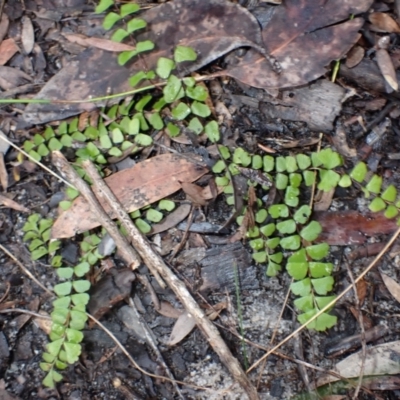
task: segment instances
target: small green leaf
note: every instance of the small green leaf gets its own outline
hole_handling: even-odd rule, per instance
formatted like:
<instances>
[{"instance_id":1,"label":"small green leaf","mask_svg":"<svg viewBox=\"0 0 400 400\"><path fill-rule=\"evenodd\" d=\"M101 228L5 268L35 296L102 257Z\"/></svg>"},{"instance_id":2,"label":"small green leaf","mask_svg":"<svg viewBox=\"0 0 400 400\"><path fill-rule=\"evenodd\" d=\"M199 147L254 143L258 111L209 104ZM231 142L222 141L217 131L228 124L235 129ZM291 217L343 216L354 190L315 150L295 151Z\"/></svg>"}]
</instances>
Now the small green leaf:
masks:
<instances>
[{"instance_id":1,"label":"small green leaf","mask_svg":"<svg viewBox=\"0 0 400 400\"><path fill-rule=\"evenodd\" d=\"M114 0L100 0L99 4L97 5L95 9L95 13L98 14L102 13L106 10L111 6L114 4Z\"/></svg>"},{"instance_id":2,"label":"small green leaf","mask_svg":"<svg viewBox=\"0 0 400 400\"><path fill-rule=\"evenodd\" d=\"M166 199L162 199L158 204L158 208L161 210L165 210L169 212L173 211L175 208L175 202Z\"/></svg>"},{"instance_id":3,"label":"small green leaf","mask_svg":"<svg viewBox=\"0 0 400 400\"><path fill-rule=\"evenodd\" d=\"M274 157L269 155L265 155L263 158L263 170L266 172L270 172L274 170L275 166L275 161Z\"/></svg>"},{"instance_id":4,"label":"small green leaf","mask_svg":"<svg viewBox=\"0 0 400 400\"><path fill-rule=\"evenodd\" d=\"M186 95L190 98L197 101L204 102L208 97L208 93L204 86L198 85L197 85L193 88L190 88L190 87L186 89Z\"/></svg>"},{"instance_id":5,"label":"small green leaf","mask_svg":"<svg viewBox=\"0 0 400 400\"><path fill-rule=\"evenodd\" d=\"M146 234L150 232L151 231L151 227L147 222L140 218L137 218L134 222L138 229L144 234Z\"/></svg>"},{"instance_id":6,"label":"small green leaf","mask_svg":"<svg viewBox=\"0 0 400 400\"><path fill-rule=\"evenodd\" d=\"M322 297L318 296L315 296L315 300L317 304L317 305L320 310L324 308L330 303L337 298L334 295L332 296L326 296ZM327 311L329 311L328 309Z\"/></svg>"},{"instance_id":7,"label":"small green leaf","mask_svg":"<svg viewBox=\"0 0 400 400\"><path fill-rule=\"evenodd\" d=\"M101 148L106 149L110 149L112 147L112 143L111 140L108 135L104 135L100 137L100 144Z\"/></svg>"},{"instance_id":8,"label":"small green leaf","mask_svg":"<svg viewBox=\"0 0 400 400\"><path fill-rule=\"evenodd\" d=\"M147 40L146 41L138 42L136 46L136 49L137 53L140 53L148 51L153 50L155 46L153 41Z\"/></svg>"},{"instance_id":9,"label":"small green leaf","mask_svg":"<svg viewBox=\"0 0 400 400\"><path fill-rule=\"evenodd\" d=\"M41 157L36 151L32 150L30 151L29 152L29 156L34 160L39 162L41 159Z\"/></svg>"},{"instance_id":10,"label":"small green leaf","mask_svg":"<svg viewBox=\"0 0 400 400\"><path fill-rule=\"evenodd\" d=\"M233 155L233 161L235 164L239 164L244 166L246 167L250 165L252 161L252 159L248 152L247 152L243 149L239 147L240 148L236 148Z\"/></svg>"},{"instance_id":11,"label":"small green leaf","mask_svg":"<svg viewBox=\"0 0 400 400\"><path fill-rule=\"evenodd\" d=\"M276 158L276 171L279 172L285 172L286 170L286 158L284 157L280 156Z\"/></svg>"},{"instance_id":12,"label":"small green leaf","mask_svg":"<svg viewBox=\"0 0 400 400\"><path fill-rule=\"evenodd\" d=\"M57 356L59 353L61 349L62 344L63 346L64 339L62 338L47 344L46 346L47 352L53 355Z\"/></svg>"},{"instance_id":13,"label":"small green leaf","mask_svg":"<svg viewBox=\"0 0 400 400\"><path fill-rule=\"evenodd\" d=\"M108 30L112 28L115 24L117 22L121 19L121 17L120 15L113 12L109 12L105 17L103 21L103 28L106 30Z\"/></svg>"},{"instance_id":14,"label":"small green leaf","mask_svg":"<svg viewBox=\"0 0 400 400\"><path fill-rule=\"evenodd\" d=\"M198 116L205 118L211 115L211 111L209 107L205 104L197 101L194 101L191 106L191 109L192 113Z\"/></svg>"},{"instance_id":15,"label":"small green leaf","mask_svg":"<svg viewBox=\"0 0 400 400\"><path fill-rule=\"evenodd\" d=\"M145 106L152 100L152 96L150 94L143 96L135 105L135 110L139 112L142 112Z\"/></svg>"},{"instance_id":16,"label":"small green leaf","mask_svg":"<svg viewBox=\"0 0 400 400\"><path fill-rule=\"evenodd\" d=\"M375 174L372 177L366 186L366 189L370 192L375 194L379 194L380 193L382 184L383 178Z\"/></svg>"},{"instance_id":17,"label":"small green leaf","mask_svg":"<svg viewBox=\"0 0 400 400\"><path fill-rule=\"evenodd\" d=\"M72 289L72 285L71 282L63 282L65 283L58 284L54 286L54 291L57 295L58 296L66 296L70 294Z\"/></svg>"},{"instance_id":18,"label":"small green leaf","mask_svg":"<svg viewBox=\"0 0 400 400\"><path fill-rule=\"evenodd\" d=\"M389 205L385 211L384 213L385 217L389 219L393 218L397 216L399 212L398 208L393 205Z\"/></svg>"},{"instance_id":19,"label":"small green leaf","mask_svg":"<svg viewBox=\"0 0 400 400\"><path fill-rule=\"evenodd\" d=\"M368 170L366 164L363 162L359 162L353 169L350 174L350 177L356 181L360 183L364 180Z\"/></svg>"},{"instance_id":20,"label":"small green leaf","mask_svg":"<svg viewBox=\"0 0 400 400\"><path fill-rule=\"evenodd\" d=\"M324 191L329 191L337 186L340 179L340 175L336 172L332 170L326 170L322 169L319 171L320 181L318 185L318 189Z\"/></svg>"},{"instance_id":21,"label":"small green leaf","mask_svg":"<svg viewBox=\"0 0 400 400\"><path fill-rule=\"evenodd\" d=\"M330 170L342 165L342 160L340 156L337 152L333 152L331 148L327 148L322 150L321 150L319 154L319 158L322 162L322 164L326 169Z\"/></svg>"},{"instance_id":22,"label":"small green leaf","mask_svg":"<svg viewBox=\"0 0 400 400\"><path fill-rule=\"evenodd\" d=\"M216 177L215 179L215 183L217 186L224 187L229 185L230 181L226 176L222 177Z\"/></svg>"},{"instance_id":23,"label":"small green leaf","mask_svg":"<svg viewBox=\"0 0 400 400\"><path fill-rule=\"evenodd\" d=\"M311 290L311 282L310 278L306 278L302 280L294 282L290 285L291 291L297 296L306 296L310 294Z\"/></svg>"},{"instance_id":24,"label":"small green leaf","mask_svg":"<svg viewBox=\"0 0 400 400\"><path fill-rule=\"evenodd\" d=\"M180 128L176 125L170 122L167 125L166 130L170 137L177 137L180 133Z\"/></svg>"},{"instance_id":25,"label":"small green leaf","mask_svg":"<svg viewBox=\"0 0 400 400\"><path fill-rule=\"evenodd\" d=\"M124 139L124 135L123 134L119 128L114 128L111 133L111 135L113 143L117 144L122 143ZM104 135L103 137L105 137Z\"/></svg>"},{"instance_id":26,"label":"small green leaf","mask_svg":"<svg viewBox=\"0 0 400 400\"><path fill-rule=\"evenodd\" d=\"M260 233L260 231L258 227L256 226L253 227L248 229L248 231L246 233L246 237L251 238L255 238L259 237Z\"/></svg>"},{"instance_id":27,"label":"small green leaf","mask_svg":"<svg viewBox=\"0 0 400 400\"><path fill-rule=\"evenodd\" d=\"M90 265L86 262L82 262L80 263L74 267L74 272L77 277L81 277L83 276L90 271Z\"/></svg>"},{"instance_id":28,"label":"small green leaf","mask_svg":"<svg viewBox=\"0 0 400 400\"><path fill-rule=\"evenodd\" d=\"M58 268L57 271L57 275L61 278L65 279L69 279L72 277L73 273L73 269L69 267L65 267L63 268Z\"/></svg>"},{"instance_id":29,"label":"small green leaf","mask_svg":"<svg viewBox=\"0 0 400 400\"><path fill-rule=\"evenodd\" d=\"M53 139L52 137L48 143L48 147L51 151L60 150L61 150L63 146L62 144L57 138L53 137Z\"/></svg>"},{"instance_id":30,"label":"small green leaf","mask_svg":"<svg viewBox=\"0 0 400 400\"><path fill-rule=\"evenodd\" d=\"M140 127L140 122L139 118L132 118L129 124L128 134L131 135L136 135L139 133Z\"/></svg>"},{"instance_id":31,"label":"small green leaf","mask_svg":"<svg viewBox=\"0 0 400 400\"><path fill-rule=\"evenodd\" d=\"M156 72L159 77L163 79L167 79L170 75L171 71L175 68L175 62L172 60L164 57L160 57L157 62L157 65Z\"/></svg>"},{"instance_id":32,"label":"small green leaf","mask_svg":"<svg viewBox=\"0 0 400 400\"><path fill-rule=\"evenodd\" d=\"M87 292L90 288L91 285L89 281L87 280L77 280L72 282L72 285L74 289L77 293L82 293Z\"/></svg>"},{"instance_id":33,"label":"small green leaf","mask_svg":"<svg viewBox=\"0 0 400 400\"><path fill-rule=\"evenodd\" d=\"M373 212L378 212L384 210L386 207L386 203L379 197L375 197L377 198L373 199L368 208Z\"/></svg>"},{"instance_id":34,"label":"small green leaf","mask_svg":"<svg viewBox=\"0 0 400 400\"><path fill-rule=\"evenodd\" d=\"M182 87L182 84L180 79L173 75L170 75L167 81L167 84L163 89L164 98L167 103L171 103L176 100L177 97Z\"/></svg>"},{"instance_id":35,"label":"small green leaf","mask_svg":"<svg viewBox=\"0 0 400 400\"><path fill-rule=\"evenodd\" d=\"M309 171L305 170L307 171L303 171L303 176L305 184L308 187L313 185L315 181L315 174L313 171Z\"/></svg>"},{"instance_id":36,"label":"small green leaf","mask_svg":"<svg viewBox=\"0 0 400 400\"><path fill-rule=\"evenodd\" d=\"M143 80L147 78L147 74L143 71L139 71L134 75L129 78L129 84L133 87L134 87Z\"/></svg>"},{"instance_id":37,"label":"small green leaf","mask_svg":"<svg viewBox=\"0 0 400 400\"><path fill-rule=\"evenodd\" d=\"M77 362L79 360L79 356L81 353L81 348L80 344L65 342L63 346L66 354L66 360L69 364L73 364Z\"/></svg>"},{"instance_id":38,"label":"small green leaf","mask_svg":"<svg viewBox=\"0 0 400 400\"><path fill-rule=\"evenodd\" d=\"M52 303L54 308L68 308L71 302L71 300L70 296L66 296L64 297L60 297L53 301L53 303Z\"/></svg>"},{"instance_id":39,"label":"small green leaf","mask_svg":"<svg viewBox=\"0 0 400 400\"><path fill-rule=\"evenodd\" d=\"M263 223L266 219L268 215L268 214L267 210L263 209L259 209L255 215L255 221L259 224Z\"/></svg>"},{"instance_id":40,"label":"small green leaf","mask_svg":"<svg viewBox=\"0 0 400 400\"><path fill-rule=\"evenodd\" d=\"M339 186L344 188L349 187L353 184L352 183L351 179L349 175L346 174L342 176L338 183Z\"/></svg>"},{"instance_id":41,"label":"small green leaf","mask_svg":"<svg viewBox=\"0 0 400 400\"><path fill-rule=\"evenodd\" d=\"M255 262L259 264L265 263L267 260L267 253L264 251L260 252L257 252L252 254L252 257Z\"/></svg>"},{"instance_id":42,"label":"small green leaf","mask_svg":"<svg viewBox=\"0 0 400 400\"><path fill-rule=\"evenodd\" d=\"M312 278L318 278L325 277L331 275L333 268L333 264L331 263L311 262L309 264L310 271Z\"/></svg>"},{"instance_id":43,"label":"small green leaf","mask_svg":"<svg viewBox=\"0 0 400 400\"><path fill-rule=\"evenodd\" d=\"M289 179L287 175L286 174L278 173L277 172L275 179L275 184L277 189L279 190L283 190L287 187Z\"/></svg>"},{"instance_id":44,"label":"small green leaf","mask_svg":"<svg viewBox=\"0 0 400 400\"><path fill-rule=\"evenodd\" d=\"M84 336L83 333L77 330L68 328L65 331L68 342L77 344L81 342L82 341Z\"/></svg>"},{"instance_id":45,"label":"small green leaf","mask_svg":"<svg viewBox=\"0 0 400 400\"><path fill-rule=\"evenodd\" d=\"M30 242L29 249L31 252L38 248L38 247L43 245L44 244L43 240L39 239L34 239L31 243Z\"/></svg>"},{"instance_id":46,"label":"small green leaf","mask_svg":"<svg viewBox=\"0 0 400 400\"><path fill-rule=\"evenodd\" d=\"M300 237L299 235L293 235L291 236L285 237L280 240L280 245L283 249L290 250L297 250L300 246L301 242Z\"/></svg>"},{"instance_id":47,"label":"small green leaf","mask_svg":"<svg viewBox=\"0 0 400 400\"><path fill-rule=\"evenodd\" d=\"M275 223L270 223L260 228L260 232L265 236L268 237L272 235L275 231L276 230L276 226Z\"/></svg>"},{"instance_id":48,"label":"small green leaf","mask_svg":"<svg viewBox=\"0 0 400 400\"><path fill-rule=\"evenodd\" d=\"M53 355L49 353L45 352L42 355L43 360L47 362L48 363L53 363L56 357L56 355Z\"/></svg>"},{"instance_id":49,"label":"small green leaf","mask_svg":"<svg viewBox=\"0 0 400 400\"><path fill-rule=\"evenodd\" d=\"M315 279L311 279L311 282L316 293L320 295L325 295L333 289L334 280L332 276L328 276L324 277Z\"/></svg>"},{"instance_id":50,"label":"small green leaf","mask_svg":"<svg viewBox=\"0 0 400 400\"><path fill-rule=\"evenodd\" d=\"M191 110L187 105L181 102L177 105L177 106L172 109L171 113L173 117L177 120L182 120L184 119L190 114Z\"/></svg>"},{"instance_id":51,"label":"small green leaf","mask_svg":"<svg viewBox=\"0 0 400 400\"><path fill-rule=\"evenodd\" d=\"M296 157L297 163L299 168L302 170L308 169L311 165L311 160L309 156L302 154L297 154Z\"/></svg>"},{"instance_id":52,"label":"small green leaf","mask_svg":"<svg viewBox=\"0 0 400 400\"><path fill-rule=\"evenodd\" d=\"M131 19L127 24L127 32L130 33L137 31L137 30L145 28L147 26L147 22L145 20L138 18L133 18L135 19ZM138 48L139 43L145 43L143 42L139 42L137 45L137 49L140 53L141 51L152 50L154 47L154 43L152 48L146 48L146 50L142 50L140 51ZM148 42L152 43L153 42L147 41Z\"/></svg>"},{"instance_id":53,"label":"small green leaf","mask_svg":"<svg viewBox=\"0 0 400 400\"><path fill-rule=\"evenodd\" d=\"M254 155L252 158L252 166L251 164L252 169L261 169L263 166L263 160L261 156L259 155Z\"/></svg>"},{"instance_id":54,"label":"small green leaf","mask_svg":"<svg viewBox=\"0 0 400 400\"><path fill-rule=\"evenodd\" d=\"M111 37L111 40L118 43L122 42L129 34L130 33L125 30L120 28L116 30Z\"/></svg>"},{"instance_id":55,"label":"small green leaf","mask_svg":"<svg viewBox=\"0 0 400 400\"><path fill-rule=\"evenodd\" d=\"M31 257L33 261L35 261L41 258L47 254L48 254L48 249L46 249L46 248L42 246L32 252L31 253Z\"/></svg>"},{"instance_id":56,"label":"small green leaf","mask_svg":"<svg viewBox=\"0 0 400 400\"><path fill-rule=\"evenodd\" d=\"M141 134L136 135L134 139L135 143L136 143L139 145L144 147L149 146L153 143L153 140L151 136L145 134L139 133Z\"/></svg>"},{"instance_id":57,"label":"small green leaf","mask_svg":"<svg viewBox=\"0 0 400 400\"><path fill-rule=\"evenodd\" d=\"M305 224L308 220L311 214L311 209L308 205L304 205L299 208L296 211L293 217L296 222L300 224Z\"/></svg>"},{"instance_id":58,"label":"small green leaf","mask_svg":"<svg viewBox=\"0 0 400 400\"><path fill-rule=\"evenodd\" d=\"M311 152L311 157L312 165L315 169L316 168L322 165L322 161L319 156L319 153L315 152L313 152L312 154Z\"/></svg>"},{"instance_id":59,"label":"small green leaf","mask_svg":"<svg viewBox=\"0 0 400 400\"><path fill-rule=\"evenodd\" d=\"M220 135L219 128L217 122L213 120L206 124L205 128L205 132L209 140L214 143L218 142L220 139Z\"/></svg>"},{"instance_id":60,"label":"small green leaf","mask_svg":"<svg viewBox=\"0 0 400 400\"><path fill-rule=\"evenodd\" d=\"M274 204L269 207L268 211L272 218L276 219L280 217L283 218L287 218L289 215L289 208L284 204Z\"/></svg>"},{"instance_id":61,"label":"small green leaf","mask_svg":"<svg viewBox=\"0 0 400 400\"><path fill-rule=\"evenodd\" d=\"M54 389L55 387L55 382L53 379L53 370L50 370L43 380L42 382L44 386L50 388L50 389Z\"/></svg>"},{"instance_id":62,"label":"small green leaf","mask_svg":"<svg viewBox=\"0 0 400 400\"><path fill-rule=\"evenodd\" d=\"M381 198L385 201L389 202L393 202L396 200L397 194L397 190L394 185L389 185L384 191L381 196Z\"/></svg>"},{"instance_id":63,"label":"small green leaf","mask_svg":"<svg viewBox=\"0 0 400 400\"><path fill-rule=\"evenodd\" d=\"M200 121L197 117L193 117L189 123L188 128L189 129L194 132L198 135L201 134L204 128Z\"/></svg>"},{"instance_id":64,"label":"small green leaf","mask_svg":"<svg viewBox=\"0 0 400 400\"><path fill-rule=\"evenodd\" d=\"M290 185L295 188L299 188L301 184L302 180L302 175L298 173L292 173L289 175Z\"/></svg>"},{"instance_id":65,"label":"small green leaf","mask_svg":"<svg viewBox=\"0 0 400 400\"><path fill-rule=\"evenodd\" d=\"M286 162L286 170L288 173L292 173L296 171L298 168L296 160L296 158L292 156L287 156L285 160Z\"/></svg>"},{"instance_id":66,"label":"small green leaf","mask_svg":"<svg viewBox=\"0 0 400 400\"><path fill-rule=\"evenodd\" d=\"M278 253L271 254L269 257L269 261L270 260L276 263L280 264L282 262L283 258L283 254L282 252L278 252Z\"/></svg>"},{"instance_id":67,"label":"small green leaf","mask_svg":"<svg viewBox=\"0 0 400 400\"><path fill-rule=\"evenodd\" d=\"M67 322L69 318L69 310L67 307L66 309L62 308L56 308L51 312L51 316L53 323L54 327L65 325ZM57 334L57 330L53 330L55 331L53 332Z\"/></svg>"},{"instance_id":68,"label":"small green leaf","mask_svg":"<svg viewBox=\"0 0 400 400\"><path fill-rule=\"evenodd\" d=\"M111 156L118 157L122 155L122 151L116 147L112 147L108 152L109 155Z\"/></svg>"},{"instance_id":69,"label":"small green leaf","mask_svg":"<svg viewBox=\"0 0 400 400\"><path fill-rule=\"evenodd\" d=\"M79 293L71 295L71 299L74 305L87 305L90 299L90 297L88 293Z\"/></svg>"},{"instance_id":70,"label":"small green leaf","mask_svg":"<svg viewBox=\"0 0 400 400\"><path fill-rule=\"evenodd\" d=\"M121 52L118 56L118 64L121 66L123 66L130 60L138 54L138 52L137 50L133 50L131 51L125 51Z\"/></svg>"},{"instance_id":71,"label":"small green leaf","mask_svg":"<svg viewBox=\"0 0 400 400\"><path fill-rule=\"evenodd\" d=\"M47 149L46 145L42 144L38 146L37 153L42 157L46 157L49 153L50 152L48 148Z\"/></svg>"},{"instance_id":72,"label":"small green leaf","mask_svg":"<svg viewBox=\"0 0 400 400\"><path fill-rule=\"evenodd\" d=\"M163 214L160 212L154 209L150 208L146 213L146 219L151 222L157 223L160 222L163 218Z\"/></svg>"},{"instance_id":73,"label":"small green leaf","mask_svg":"<svg viewBox=\"0 0 400 400\"><path fill-rule=\"evenodd\" d=\"M281 239L279 237L275 237L275 238L268 239L266 242L266 247L272 250L276 248L280 243Z\"/></svg>"},{"instance_id":74,"label":"small green leaf","mask_svg":"<svg viewBox=\"0 0 400 400\"><path fill-rule=\"evenodd\" d=\"M286 268L290 276L296 280L300 280L304 279L307 275L308 271L308 262L288 262L286 266Z\"/></svg>"},{"instance_id":75,"label":"small green leaf","mask_svg":"<svg viewBox=\"0 0 400 400\"><path fill-rule=\"evenodd\" d=\"M225 161L219 160L214 164L213 168L212 166L212 171L217 174L217 173L221 173L225 168L226 166L224 162Z\"/></svg>"},{"instance_id":76,"label":"small green leaf","mask_svg":"<svg viewBox=\"0 0 400 400\"><path fill-rule=\"evenodd\" d=\"M284 197L285 204L291 207L297 207L297 206L299 202L299 197L300 192L298 188L290 186L289 185L286 189L285 194L285 199Z\"/></svg>"},{"instance_id":77,"label":"small green leaf","mask_svg":"<svg viewBox=\"0 0 400 400\"><path fill-rule=\"evenodd\" d=\"M87 140L86 136L82 133L78 131L74 132L71 136L74 140L81 142L85 142Z\"/></svg>"},{"instance_id":78,"label":"small green leaf","mask_svg":"<svg viewBox=\"0 0 400 400\"><path fill-rule=\"evenodd\" d=\"M140 10L140 5L136 3L128 3L130 4L125 4L121 5L120 9L120 13L121 17L124 17L131 14L135 13ZM107 0L109 1L111 0Z\"/></svg>"},{"instance_id":79,"label":"small green leaf","mask_svg":"<svg viewBox=\"0 0 400 400\"><path fill-rule=\"evenodd\" d=\"M306 251L309 257L310 257L314 260L318 261L327 256L329 252L329 245L326 243L322 243L318 244L306 247Z\"/></svg>"},{"instance_id":80,"label":"small green leaf","mask_svg":"<svg viewBox=\"0 0 400 400\"><path fill-rule=\"evenodd\" d=\"M174 51L174 60L179 63L181 62L188 61L194 61L198 58L196 53L191 47L181 46L177 45Z\"/></svg>"},{"instance_id":81,"label":"small green leaf","mask_svg":"<svg viewBox=\"0 0 400 400\"><path fill-rule=\"evenodd\" d=\"M296 299L295 301L294 299L294 304L296 308L304 312L306 312L312 310L314 306L313 302L313 298L312 294L310 294Z\"/></svg>"},{"instance_id":82,"label":"small green leaf","mask_svg":"<svg viewBox=\"0 0 400 400\"><path fill-rule=\"evenodd\" d=\"M264 247L264 240L262 238L259 238L249 241L249 244L252 249L256 251L262 250Z\"/></svg>"},{"instance_id":83,"label":"small green leaf","mask_svg":"<svg viewBox=\"0 0 400 400\"><path fill-rule=\"evenodd\" d=\"M292 219L288 219L290 220L285 220L277 223L276 226L277 230L282 234L291 234L295 232L296 230L296 224L294 220Z\"/></svg>"},{"instance_id":84,"label":"small green leaf","mask_svg":"<svg viewBox=\"0 0 400 400\"><path fill-rule=\"evenodd\" d=\"M281 271L282 267L279 264L272 261L271 260L268 264L267 268L266 273L267 276L274 277L278 275L279 271Z\"/></svg>"},{"instance_id":85,"label":"small green leaf","mask_svg":"<svg viewBox=\"0 0 400 400\"><path fill-rule=\"evenodd\" d=\"M195 86L196 82L196 80L192 77L185 77L182 79L184 83L186 86L191 88Z\"/></svg>"},{"instance_id":86,"label":"small green leaf","mask_svg":"<svg viewBox=\"0 0 400 400\"><path fill-rule=\"evenodd\" d=\"M317 239L319 235L322 231L322 228L319 222L315 221L312 221L300 231L300 236L305 240L311 242Z\"/></svg>"}]
</instances>

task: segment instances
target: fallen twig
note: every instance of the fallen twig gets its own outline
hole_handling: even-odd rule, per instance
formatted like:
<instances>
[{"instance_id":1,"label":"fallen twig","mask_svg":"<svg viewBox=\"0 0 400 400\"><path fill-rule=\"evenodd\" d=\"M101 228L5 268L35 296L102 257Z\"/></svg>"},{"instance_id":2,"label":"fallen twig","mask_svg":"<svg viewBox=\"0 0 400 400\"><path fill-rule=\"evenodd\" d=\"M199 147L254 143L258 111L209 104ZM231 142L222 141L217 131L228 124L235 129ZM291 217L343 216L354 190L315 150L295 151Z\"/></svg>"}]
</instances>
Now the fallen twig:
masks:
<instances>
[{"instance_id":1,"label":"fallen twig","mask_svg":"<svg viewBox=\"0 0 400 400\"><path fill-rule=\"evenodd\" d=\"M90 161L86 160L82 165L96 186L99 195L112 209L126 231L132 243L142 258L145 264L151 269L157 271L160 275L174 292L186 309L194 318L198 327L203 333L216 353L217 353L232 375L243 388L251 400L259 399L256 389L249 380L239 363L220 336L216 328L200 308L183 283L177 278L159 255L155 253L149 243L142 235L133 223L129 216L123 209L121 205L99 175L96 169ZM81 178L78 176L61 153L57 151L53 153L53 162L59 170L66 174L74 180L73 182L80 192L85 198L85 194L78 186L78 181L82 182Z\"/></svg>"}]
</instances>

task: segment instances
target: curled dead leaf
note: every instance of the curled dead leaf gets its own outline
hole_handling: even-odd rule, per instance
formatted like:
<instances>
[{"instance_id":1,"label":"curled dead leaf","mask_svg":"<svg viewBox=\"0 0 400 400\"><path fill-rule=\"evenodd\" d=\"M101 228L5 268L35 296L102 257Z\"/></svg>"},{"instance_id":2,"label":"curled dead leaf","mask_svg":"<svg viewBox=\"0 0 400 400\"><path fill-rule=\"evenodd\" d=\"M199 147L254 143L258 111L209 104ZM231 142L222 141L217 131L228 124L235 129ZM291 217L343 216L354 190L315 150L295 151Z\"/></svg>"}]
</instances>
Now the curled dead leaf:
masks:
<instances>
[{"instance_id":1,"label":"curled dead leaf","mask_svg":"<svg viewBox=\"0 0 400 400\"><path fill-rule=\"evenodd\" d=\"M380 12L376 12L374 13L370 13L368 17L369 21L373 24L374 31L375 30L379 32L398 33L400 32L400 28L396 21L389 15L385 13Z\"/></svg>"},{"instance_id":2,"label":"curled dead leaf","mask_svg":"<svg viewBox=\"0 0 400 400\"><path fill-rule=\"evenodd\" d=\"M376 60L383 77L388 84L392 90L397 91L398 89L398 83L397 79L396 72L389 54L386 49L378 49L376 52Z\"/></svg>"}]
</instances>

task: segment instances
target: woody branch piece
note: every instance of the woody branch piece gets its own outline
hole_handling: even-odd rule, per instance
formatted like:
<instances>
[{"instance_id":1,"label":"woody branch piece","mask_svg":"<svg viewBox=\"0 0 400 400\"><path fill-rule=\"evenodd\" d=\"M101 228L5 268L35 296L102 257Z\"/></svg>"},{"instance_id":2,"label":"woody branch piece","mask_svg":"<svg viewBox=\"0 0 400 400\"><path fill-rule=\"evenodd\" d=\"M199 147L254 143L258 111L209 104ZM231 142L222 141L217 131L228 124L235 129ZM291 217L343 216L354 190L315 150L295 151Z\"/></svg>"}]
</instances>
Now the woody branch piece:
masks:
<instances>
[{"instance_id":1,"label":"woody branch piece","mask_svg":"<svg viewBox=\"0 0 400 400\"><path fill-rule=\"evenodd\" d=\"M119 220L126 231L131 242L141 257L144 263L148 266L151 271L157 271L176 295L186 309L194 318L198 327L203 333L214 350L236 380L246 392L250 400L259 400L256 388L252 384L246 375L237 359L233 356L226 344L222 339L217 329L202 311L185 286L164 262L160 255L154 252L150 244L133 223L129 216L125 211L120 203L102 179L93 165L88 159L81 164L95 185L99 196L103 202L108 204Z\"/></svg>"},{"instance_id":2,"label":"woody branch piece","mask_svg":"<svg viewBox=\"0 0 400 400\"><path fill-rule=\"evenodd\" d=\"M77 173L59 151L52 151L52 162L60 172L81 194L89 204L93 213L96 215L101 224L107 231L113 239L120 255L126 264L132 269L136 269L141 263L140 257L124 236L119 231L116 225L102 207L88 185ZM165 284L156 271L151 271L161 286L165 288Z\"/></svg>"}]
</instances>

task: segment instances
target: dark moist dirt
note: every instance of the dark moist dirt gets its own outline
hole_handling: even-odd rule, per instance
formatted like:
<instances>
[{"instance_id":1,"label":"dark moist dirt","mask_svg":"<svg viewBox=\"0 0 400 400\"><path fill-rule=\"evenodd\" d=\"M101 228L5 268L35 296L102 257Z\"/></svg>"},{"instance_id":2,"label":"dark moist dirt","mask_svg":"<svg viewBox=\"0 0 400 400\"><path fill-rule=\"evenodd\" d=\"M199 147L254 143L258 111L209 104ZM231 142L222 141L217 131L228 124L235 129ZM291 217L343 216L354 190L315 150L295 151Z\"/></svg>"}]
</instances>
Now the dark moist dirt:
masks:
<instances>
[{"instance_id":1,"label":"dark moist dirt","mask_svg":"<svg viewBox=\"0 0 400 400\"><path fill-rule=\"evenodd\" d=\"M97 326L84 331L83 351L79 362L64 372L64 380L53 390L43 388L41 384L44 374L39 367L42 353L48 340L42 324L46 321L12 309L51 313L51 299L23 273L16 263L0 251L0 399L7 399L177 399L244 399L245 395L228 373L197 328L179 343L171 347L168 342L175 320L156 312L150 292L136 278L128 292L140 315L147 325L160 352L175 379L210 389L202 391L182 384L179 394L170 382L149 377L133 367L108 335ZM265 347L280 341L298 327L291 303L280 315L290 280L284 273L275 278L266 278L264 267L253 265L247 243L228 244L228 239L238 228L232 224L225 235L191 233L185 246L171 265L178 276L184 280L201 306L207 309L223 302L224 308L215 321L223 338L244 367L256 362L265 352L252 345L243 345L236 335L242 329L249 341ZM238 102L237 96L256 96L258 92L233 83L221 84L222 91L213 101L220 100L232 111L233 121L223 134L223 143L230 147L239 145L251 152L256 152L259 142L285 155L289 152L277 145L276 139L289 141L318 137L318 132L310 132L305 123L266 119L258 109ZM327 370L339 360L326 358L324 353L334 341L359 332L359 325L349 310L354 304L354 297L352 292L335 307L333 313L338 316L338 324L326 333L303 332L299 338L282 346L281 352ZM113 333L142 369L164 377L165 371L134 318L129 318L127 300L122 300L101 318L102 323ZM32 171L21 169L20 181L15 181L11 175L8 193L20 204L45 217L54 217L63 187L51 176L39 169ZM257 382L261 399L287 399L306 390L297 364L272 354L261 369L257 368L248 374L252 382ZM32 263L26 244L22 242L22 228L28 215L4 207L0 212L0 242L49 289L58 283L55 272L45 258ZM373 326L386 325L388 334L371 344L394 341L399 338L398 305L388 291L376 269L366 276L367 295L362 310ZM388 159L388 154L400 152L399 143L400 126L397 119L390 118L391 128L369 149L368 165L395 182L399 181L399 160ZM41 45L48 64L39 81L46 82L78 49L71 44L66 47L46 36ZM196 222L206 222L223 225L233 212L220 197L194 216ZM378 116L379 111L367 111L364 106L374 95L362 91L359 98L344 103L339 122L345 122L350 116L362 114L369 124ZM336 294L350 283L343 258L354 249L332 246L332 261L335 265ZM355 191L337 189L332 207L340 210L362 208L366 205L357 200ZM73 6L78 10L92 9L84 2L71 0L67 5L70 9L56 28L68 26L73 32L87 20L74 17ZM138 273L148 277L160 301L167 302L178 311L183 309L169 289L161 289L145 268L141 267ZM173 228L159 237L162 249L165 253L183 238L183 231ZM349 145L358 149L364 146L364 134L355 124L346 128ZM385 256L379 265L380 269L398 281L398 257ZM16 25L25 12L20 1L7 1L4 11ZM65 261L73 264L78 258L78 238L65 242L62 252ZM361 390L358 399L398 399L400 391L395 388L369 395ZM238 314L235 278L232 265L236 263L239 271L241 315ZM351 263L352 274L357 277L371 259L365 258ZM18 113L11 107L2 110L3 117L18 121ZM19 144L43 127L18 133ZM16 159L16 153L10 149L5 160L9 168ZM117 257L110 257L118 272L124 268ZM192 151L190 147L172 143L173 147L182 152ZM309 378L312 383L321 373L308 369ZM372 237L369 242L386 241L387 237ZM34 8L34 2L25 0L26 9ZM36 29L45 29L43 19L40 26L34 23ZM332 137L328 134L323 143L328 145ZM303 356L295 349L303 347ZM17 57L13 64L23 63ZM201 239L206 246L198 246Z\"/></svg>"}]
</instances>

